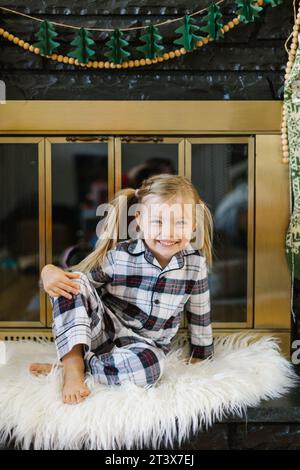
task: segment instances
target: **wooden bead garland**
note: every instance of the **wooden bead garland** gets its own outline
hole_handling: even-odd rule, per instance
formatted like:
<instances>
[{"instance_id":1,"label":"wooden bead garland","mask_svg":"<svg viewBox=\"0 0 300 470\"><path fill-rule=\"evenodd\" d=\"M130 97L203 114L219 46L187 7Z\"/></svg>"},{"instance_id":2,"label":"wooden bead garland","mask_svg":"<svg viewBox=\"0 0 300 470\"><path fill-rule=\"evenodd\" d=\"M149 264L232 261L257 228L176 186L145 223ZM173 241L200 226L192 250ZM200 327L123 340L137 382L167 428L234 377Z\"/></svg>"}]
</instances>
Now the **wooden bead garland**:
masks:
<instances>
[{"instance_id":1,"label":"wooden bead garland","mask_svg":"<svg viewBox=\"0 0 300 470\"><path fill-rule=\"evenodd\" d=\"M293 26L292 41L289 53L288 60L285 71L285 83L286 83L290 75L295 58L296 52L298 45L298 38L300 22L300 5L299 7L297 16L294 27ZM281 130L282 152L282 162L286 164L289 162L288 134L287 130L287 126L286 113L284 108L284 104L283 102L282 111Z\"/></svg>"}]
</instances>

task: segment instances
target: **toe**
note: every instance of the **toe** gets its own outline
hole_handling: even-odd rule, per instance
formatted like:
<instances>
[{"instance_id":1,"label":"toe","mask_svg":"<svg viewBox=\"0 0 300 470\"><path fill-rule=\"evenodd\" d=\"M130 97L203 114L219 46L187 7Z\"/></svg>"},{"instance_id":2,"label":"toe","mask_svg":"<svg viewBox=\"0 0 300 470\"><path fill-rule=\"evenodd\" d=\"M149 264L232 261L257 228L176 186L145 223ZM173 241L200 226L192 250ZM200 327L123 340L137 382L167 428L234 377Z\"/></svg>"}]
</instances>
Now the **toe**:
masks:
<instances>
[{"instance_id":1,"label":"toe","mask_svg":"<svg viewBox=\"0 0 300 470\"><path fill-rule=\"evenodd\" d=\"M89 395L90 392L89 391L87 388L82 388L80 391L80 393L81 397L85 397Z\"/></svg>"},{"instance_id":2,"label":"toe","mask_svg":"<svg viewBox=\"0 0 300 470\"><path fill-rule=\"evenodd\" d=\"M76 395L76 402L79 403L83 401L83 397L81 396L79 392L77 392Z\"/></svg>"}]
</instances>

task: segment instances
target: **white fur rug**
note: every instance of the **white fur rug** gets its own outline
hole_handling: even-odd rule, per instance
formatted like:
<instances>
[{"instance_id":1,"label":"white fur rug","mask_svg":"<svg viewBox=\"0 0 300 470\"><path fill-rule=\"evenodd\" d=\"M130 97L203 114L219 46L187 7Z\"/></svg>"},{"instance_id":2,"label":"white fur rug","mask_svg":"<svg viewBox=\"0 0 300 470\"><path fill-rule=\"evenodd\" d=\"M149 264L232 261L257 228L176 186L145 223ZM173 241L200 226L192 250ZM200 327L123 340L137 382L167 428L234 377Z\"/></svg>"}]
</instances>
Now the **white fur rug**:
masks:
<instances>
[{"instance_id":1,"label":"white fur rug","mask_svg":"<svg viewBox=\"0 0 300 470\"><path fill-rule=\"evenodd\" d=\"M261 399L272 399L283 395L299 381L293 370L293 365L280 354L277 340L272 337L259 337L239 333L215 339L215 357L198 364L184 364L188 349L186 341L179 350L175 341L173 349L168 355L164 375L156 387L146 389L130 384L118 386L107 386L103 384L94 384L91 375L86 380L92 391L86 400L76 405L64 404L61 399L62 368L55 368L49 376L32 376L27 369L31 362L57 362L53 343L26 341L7 343L8 357L6 365L0 365L0 440L15 438L17 446L27 450L32 445L34 449L79 449L84 446L89 449L140 449L144 447L156 449L161 445L170 448L190 437L192 433L207 427L231 414L244 416L248 406L257 406Z\"/></svg>"}]
</instances>

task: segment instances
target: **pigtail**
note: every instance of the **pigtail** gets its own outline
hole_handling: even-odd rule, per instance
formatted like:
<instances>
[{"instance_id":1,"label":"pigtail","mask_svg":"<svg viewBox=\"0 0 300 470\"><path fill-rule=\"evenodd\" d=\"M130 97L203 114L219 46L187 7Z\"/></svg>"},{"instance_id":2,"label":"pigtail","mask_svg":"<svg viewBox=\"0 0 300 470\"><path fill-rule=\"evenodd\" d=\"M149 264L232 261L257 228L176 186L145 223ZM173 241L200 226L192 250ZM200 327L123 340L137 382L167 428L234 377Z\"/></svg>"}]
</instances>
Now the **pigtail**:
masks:
<instances>
[{"instance_id":1,"label":"pigtail","mask_svg":"<svg viewBox=\"0 0 300 470\"><path fill-rule=\"evenodd\" d=\"M129 206L136 197L136 190L133 188L124 188L116 193L115 197L111 200L108 212L104 219L101 221L102 229L94 250L85 258L79 263L69 268L73 271L77 270L85 273L90 271L98 266L100 266L108 252L115 247L119 240L122 239L127 238L127 233L128 221L127 217L128 213L127 211ZM126 233L120 235L120 226L126 227ZM106 237L101 237L101 233L106 233ZM125 225L122 223L125 219Z\"/></svg>"},{"instance_id":2,"label":"pigtail","mask_svg":"<svg viewBox=\"0 0 300 470\"><path fill-rule=\"evenodd\" d=\"M207 262L207 267L209 272L210 271L212 267L213 261L213 221L211 213L209 209L206 204L202 201L204 212L204 238L202 250Z\"/></svg>"}]
</instances>

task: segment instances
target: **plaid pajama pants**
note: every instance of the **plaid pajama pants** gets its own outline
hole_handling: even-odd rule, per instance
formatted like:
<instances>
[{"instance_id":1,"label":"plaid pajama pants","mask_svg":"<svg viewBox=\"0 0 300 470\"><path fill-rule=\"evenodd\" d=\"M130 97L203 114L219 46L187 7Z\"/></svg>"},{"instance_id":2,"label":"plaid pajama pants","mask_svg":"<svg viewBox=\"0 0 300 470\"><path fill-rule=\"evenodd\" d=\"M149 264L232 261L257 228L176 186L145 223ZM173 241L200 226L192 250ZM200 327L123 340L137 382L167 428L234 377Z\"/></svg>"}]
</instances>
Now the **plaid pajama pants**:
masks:
<instances>
[{"instance_id":1,"label":"plaid pajama pants","mask_svg":"<svg viewBox=\"0 0 300 470\"><path fill-rule=\"evenodd\" d=\"M72 299L68 299L63 296L50 297L53 317L52 326L57 353L60 360L77 344L83 344L85 370L90 372L99 382L109 385L119 385L126 382L132 382L139 386L148 388L156 384L163 374L166 354L164 350L149 339L139 335L122 323L118 319L102 301L95 288L90 282L86 274L77 271L81 277L75 280L80 283L80 292L76 295L72 295Z\"/></svg>"}]
</instances>

